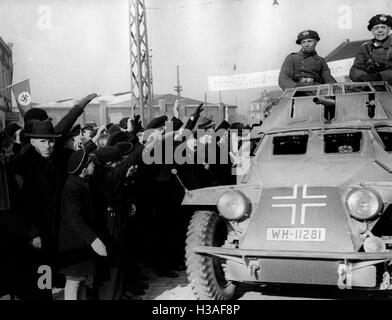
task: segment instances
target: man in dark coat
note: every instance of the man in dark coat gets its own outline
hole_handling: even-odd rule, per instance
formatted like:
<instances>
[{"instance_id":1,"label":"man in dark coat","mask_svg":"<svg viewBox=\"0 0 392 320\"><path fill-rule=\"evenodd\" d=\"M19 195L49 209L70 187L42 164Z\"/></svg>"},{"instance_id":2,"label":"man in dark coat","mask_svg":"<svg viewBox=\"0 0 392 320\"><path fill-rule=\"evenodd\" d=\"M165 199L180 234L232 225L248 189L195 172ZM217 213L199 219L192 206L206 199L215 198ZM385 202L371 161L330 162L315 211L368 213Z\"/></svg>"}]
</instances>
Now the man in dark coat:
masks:
<instances>
[{"instance_id":1,"label":"man in dark coat","mask_svg":"<svg viewBox=\"0 0 392 320\"><path fill-rule=\"evenodd\" d=\"M317 44L320 39L318 33L312 30L306 30L300 33L299 32L296 43L301 46L301 50L298 52L289 54L284 61L279 76L279 86L284 90L288 88L318 84L331 83L335 83L336 81L332 76L329 68L324 59L318 55L315 49Z\"/></svg>"},{"instance_id":2,"label":"man in dark coat","mask_svg":"<svg viewBox=\"0 0 392 320\"><path fill-rule=\"evenodd\" d=\"M392 84L392 38L389 34L392 26L392 18L390 15L378 14L370 19L367 29L373 34L374 38L370 41L363 43L359 49L358 53L356 55L353 66L350 70L350 79L356 82L369 81L380 81L384 80Z\"/></svg>"},{"instance_id":3,"label":"man in dark coat","mask_svg":"<svg viewBox=\"0 0 392 320\"><path fill-rule=\"evenodd\" d=\"M61 158L60 150L54 152L55 144L55 139L61 136L55 133L50 120L41 121L37 119L31 132L32 136L31 144L27 150L14 158L12 165L13 172L23 178L23 185L20 192L23 199L22 207L26 220L30 227L29 232L30 245L34 248L31 258L36 273L40 265L46 265L53 266L54 256L56 249L55 211L54 210L55 200L60 191L60 184L58 180L61 176L60 169ZM33 276L31 284L32 288L31 299L51 298L51 294L49 290L39 290L35 287L37 282Z\"/></svg>"},{"instance_id":4,"label":"man in dark coat","mask_svg":"<svg viewBox=\"0 0 392 320\"><path fill-rule=\"evenodd\" d=\"M55 275L54 261L57 250L60 209L60 193L67 176L66 165L67 158L64 153L64 145L62 138L66 135L86 106L97 94L93 94L86 97L69 112L59 123L56 131L49 119L43 121L39 120L30 121L31 128L26 136L31 142L24 145L21 152L13 158L10 167L12 173L23 177L23 185L21 189L21 196L24 200L22 205L26 220L30 227L29 235L31 247L35 248L31 258L34 276L32 280L32 290L31 299L51 298L51 292L47 290L37 290L37 277L41 276L37 273L37 268L41 265L48 265L53 267L52 271Z\"/></svg>"}]
</instances>

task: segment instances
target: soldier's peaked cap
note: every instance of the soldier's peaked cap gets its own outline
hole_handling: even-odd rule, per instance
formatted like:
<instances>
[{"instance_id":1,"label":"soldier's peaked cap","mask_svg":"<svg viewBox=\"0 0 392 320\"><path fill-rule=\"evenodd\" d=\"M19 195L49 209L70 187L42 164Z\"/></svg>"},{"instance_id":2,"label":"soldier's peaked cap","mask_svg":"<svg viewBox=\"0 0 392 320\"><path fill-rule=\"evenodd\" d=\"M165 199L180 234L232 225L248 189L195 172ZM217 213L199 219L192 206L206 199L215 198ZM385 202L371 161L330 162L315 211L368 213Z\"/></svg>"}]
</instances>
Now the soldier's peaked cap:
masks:
<instances>
[{"instance_id":1,"label":"soldier's peaked cap","mask_svg":"<svg viewBox=\"0 0 392 320\"><path fill-rule=\"evenodd\" d=\"M392 18L390 15L378 14L374 16L369 20L369 23L367 27L367 28L370 32L371 30L375 25L382 24L392 27Z\"/></svg>"},{"instance_id":2,"label":"soldier's peaked cap","mask_svg":"<svg viewBox=\"0 0 392 320\"><path fill-rule=\"evenodd\" d=\"M306 30L301 32L300 32L297 37L296 44L301 44L301 41L305 39L314 39L318 41L320 40L320 38L317 32L312 30Z\"/></svg>"},{"instance_id":3,"label":"soldier's peaked cap","mask_svg":"<svg viewBox=\"0 0 392 320\"><path fill-rule=\"evenodd\" d=\"M90 154L84 150L78 150L71 154L71 155L68 161L68 165L67 169L69 174L78 175L82 172L84 168L86 168L89 163L95 159L95 155L94 154Z\"/></svg>"},{"instance_id":4,"label":"soldier's peaked cap","mask_svg":"<svg viewBox=\"0 0 392 320\"><path fill-rule=\"evenodd\" d=\"M165 125L165 123L167 120L167 116L165 115L154 118L154 119L151 120L149 124L147 125L147 129L156 129Z\"/></svg>"}]
</instances>

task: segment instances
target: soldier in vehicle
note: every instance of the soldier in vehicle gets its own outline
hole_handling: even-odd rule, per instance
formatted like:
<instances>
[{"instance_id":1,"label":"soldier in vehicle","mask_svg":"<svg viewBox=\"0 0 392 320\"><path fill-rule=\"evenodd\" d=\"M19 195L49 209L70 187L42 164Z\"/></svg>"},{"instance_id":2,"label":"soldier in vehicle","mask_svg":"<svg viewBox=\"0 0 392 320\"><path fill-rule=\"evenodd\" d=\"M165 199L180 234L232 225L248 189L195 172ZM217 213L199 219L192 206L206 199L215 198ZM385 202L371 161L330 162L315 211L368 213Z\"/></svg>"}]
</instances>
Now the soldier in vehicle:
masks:
<instances>
[{"instance_id":1,"label":"soldier in vehicle","mask_svg":"<svg viewBox=\"0 0 392 320\"><path fill-rule=\"evenodd\" d=\"M289 88L328 83L336 83L336 80L332 76L329 68L325 61L322 57L318 56L315 50L317 44L320 38L317 32L312 30L306 30L300 33L299 32L296 43L301 46L301 50L298 52L289 54L284 61L279 76L279 86L284 90Z\"/></svg>"},{"instance_id":2,"label":"soldier in vehicle","mask_svg":"<svg viewBox=\"0 0 392 320\"><path fill-rule=\"evenodd\" d=\"M374 38L370 41L364 43L360 48L355 58L354 63L350 71L350 79L356 82L369 81L387 81L392 85L392 38L389 34L392 26L392 18L390 15L378 14L370 19L367 28L373 34Z\"/></svg>"}]
</instances>

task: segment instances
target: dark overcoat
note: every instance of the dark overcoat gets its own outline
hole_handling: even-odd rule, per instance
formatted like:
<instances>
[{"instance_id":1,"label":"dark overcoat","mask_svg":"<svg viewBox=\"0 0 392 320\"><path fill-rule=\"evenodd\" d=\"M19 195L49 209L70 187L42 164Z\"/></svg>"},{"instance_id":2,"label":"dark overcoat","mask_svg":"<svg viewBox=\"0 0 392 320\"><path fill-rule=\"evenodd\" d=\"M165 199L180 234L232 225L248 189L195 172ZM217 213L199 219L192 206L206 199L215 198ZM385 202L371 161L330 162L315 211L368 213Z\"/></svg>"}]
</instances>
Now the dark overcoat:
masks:
<instances>
[{"instance_id":1,"label":"dark overcoat","mask_svg":"<svg viewBox=\"0 0 392 320\"><path fill-rule=\"evenodd\" d=\"M95 254L90 244L97 238L95 227L95 217L89 189L87 181L78 176L70 175L65 184L61 196L61 218L59 239L60 259L61 273L74 276L91 275L95 274Z\"/></svg>"}]
</instances>

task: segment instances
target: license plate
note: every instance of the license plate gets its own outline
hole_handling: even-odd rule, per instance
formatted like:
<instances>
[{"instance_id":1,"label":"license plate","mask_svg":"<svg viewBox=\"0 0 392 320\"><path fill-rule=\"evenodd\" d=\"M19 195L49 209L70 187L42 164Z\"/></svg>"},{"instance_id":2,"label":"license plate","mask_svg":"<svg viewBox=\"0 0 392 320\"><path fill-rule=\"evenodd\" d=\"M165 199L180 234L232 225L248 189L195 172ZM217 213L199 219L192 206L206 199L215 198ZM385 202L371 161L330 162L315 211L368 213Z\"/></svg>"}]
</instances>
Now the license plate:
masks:
<instances>
[{"instance_id":1,"label":"license plate","mask_svg":"<svg viewBox=\"0 0 392 320\"><path fill-rule=\"evenodd\" d=\"M267 233L266 240L275 241L325 241L326 232L326 228L267 228Z\"/></svg>"}]
</instances>

